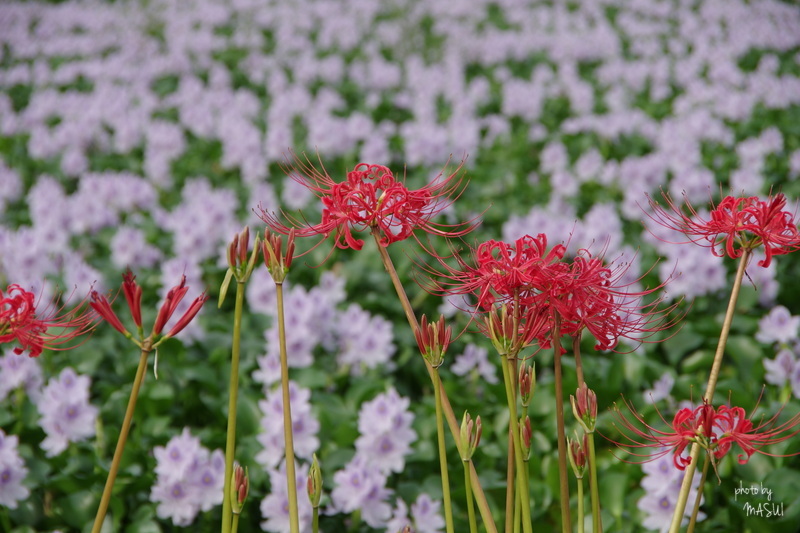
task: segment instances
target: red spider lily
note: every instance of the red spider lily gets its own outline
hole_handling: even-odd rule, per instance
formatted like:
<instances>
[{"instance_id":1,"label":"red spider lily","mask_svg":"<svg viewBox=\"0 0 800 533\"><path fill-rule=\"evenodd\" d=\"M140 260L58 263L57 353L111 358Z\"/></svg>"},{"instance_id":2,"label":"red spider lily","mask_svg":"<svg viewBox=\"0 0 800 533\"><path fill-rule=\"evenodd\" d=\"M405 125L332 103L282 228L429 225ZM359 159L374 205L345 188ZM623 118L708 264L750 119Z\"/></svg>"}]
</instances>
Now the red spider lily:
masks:
<instances>
[{"instance_id":1,"label":"red spider lily","mask_svg":"<svg viewBox=\"0 0 800 533\"><path fill-rule=\"evenodd\" d=\"M92 330L96 325L97 316L84 306L85 300L67 312L63 307L57 307L52 303L43 307L38 305L35 295L16 284L10 284L4 293L0 289L0 344L16 342L20 345L14 348L15 354L21 354L27 350L30 357L38 357L45 348L55 350L66 350L75 346L62 347L61 345ZM51 331L58 330L58 334Z\"/></svg>"},{"instance_id":2,"label":"red spider lily","mask_svg":"<svg viewBox=\"0 0 800 533\"><path fill-rule=\"evenodd\" d=\"M644 299L663 289L666 283L642 290L633 290L632 286L638 283L642 278L632 281L623 281L630 264L623 264L614 268L604 263L602 257L592 255L589 250L581 250L568 267L560 270L550 269L551 279L540 277L541 293L547 296L548 302L561 319L560 331L575 338L585 329L596 338L595 350L613 350L622 337L639 343L660 331L671 328L680 319L670 320L669 313L679 305L679 301L668 307L658 308L664 298L657 298L649 303L644 303Z\"/></svg>"},{"instance_id":3,"label":"red spider lily","mask_svg":"<svg viewBox=\"0 0 800 533\"><path fill-rule=\"evenodd\" d=\"M398 180L387 167L362 163L356 165L343 182L335 182L324 169L318 171L307 158L303 160L295 155L295 169L288 170L290 177L312 191L320 200L323 206L321 223L312 224L287 215L288 225L281 222L276 215L259 207L261 219L275 232L287 235L294 228L297 236L329 235L336 232L336 247L360 250L364 241L353 236L353 231L376 230L380 233L380 243L384 246L409 238L415 230L420 229L431 234L453 237L464 235L475 228L476 222L453 225L434 224L431 219L448 207L463 191L463 176L459 176L461 165L449 176L439 175L429 184L417 190L409 190L403 182Z\"/></svg>"},{"instance_id":4,"label":"red spider lily","mask_svg":"<svg viewBox=\"0 0 800 533\"><path fill-rule=\"evenodd\" d=\"M730 407L722 405L717 411L715 419L716 437L716 448L713 455L718 459L730 451L733 444L738 445L744 453L737 456L739 464L745 464L754 453L761 453L767 455L774 455L761 451L762 447L784 441L797 435L800 431L797 427L800 423L800 415L796 415L781 425L776 425L780 411L768 420L755 427L751 420L746 417L744 409L739 407Z\"/></svg>"},{"instance_id":5,"label":"red spider lily","mask_svg":"<svg viewBox=\"0 0 800 533\"><path fill-rule=\"evenodd\" d=\"M548 305L518 306L520 310L517 314L514 304L504 304L493 306L483 320L478 322L478 330L488 338L499 353L511 357L516 356L521 350L537 341L542 349L549 346L548 336L552 327L552 318Z\"/></svg>"},{"instance_id":6,"label":"red spider lily","mask_svg":"<svg viewBox=\"0 0 800 533\"><path fill-rule=\"evenodd\" d=\"M745 464L754 453L784 457L788 455L776 455L761 451L763 447L785 441L800 433L800 414L793 417L784 424L776 425L780 412L756 427L748 417L742 407L719 406L716 410L706 403L693 410L688 408L681 409L676 414L671 425L672 431L658 431L647 424L631 405L626 404L638 423L631 422L617 410L617 418L625 429L620 432L630 442L622 443L611 441L623 448L663 447L663 451L650 455L632 455L654 459L672 451L674 455L673 462L678 469L682 470L691 462L691 458L682 456L688 444L696 442L717 460L723 458L736 443L744 453L738 456L738 463Z\"/></svg>"},{"instance_id":7,"label":"red spider lily","mask_svg":"<svg viewBox=\"0 0 800 533\"><path fill-rule=\"evenodd\" d=\"M631 404L626 401L626 405L638 424L631 421L623 415L615 405L615 412L621 427L613 423L627 442L622 443L605 437L622 448L655 448L660 450L652 454L644 454L630 453L637 457L644 457L647 461L657 459L668 453L673 452L673 463L679 470L683 470L691 462L691 458L683 455L688 445L697 442L707 449L710 440L713 435L713 417L714 409L707 404L701 405L695 409L685 408L679 410L675 415L670 425L658 411L659 416L664 424L670 427L671 431L660 431L648 425Z\"/></svg>"},{"instance_id":8,"label":"red spider lily","mask_svg":"<svg viewBox=\"0 0 800 533\"><path fill-rule=\"evenodd\" d=\"M656 222L670 229L684 233L688 237L690 242L709 247L716 256L736 258L740 257L745 250L752 250L764 245L765 259L758 262L759 266L768 267L773 255L787 254L800 248L800 234L794 214L784 210L786 199L782 192L764 201L754 197L725 197L717 206L713 206L709 217L706 221L686 199L685 202L688 214L675 204L667 193L661 193L666 203L666 208L648 196L649 203L653 210L648 216Z\"/></svg>"},{"instance_id":9,"label":"red spider lily","mask_svg":"<svg viewBox=\"0 0 800 533\"><path fill-rule=\"evenodd\" d=\"M445 270L440 272L431 267L423 267L429 275L445 279L434 281L427 287L433 293L443 295L460 295L473 294L477 299L477 307L483 310L489 310L498 299L501 303L513 303L517 300L526 305L533 305L535 298L533 291L547 270L559 268L559 263L566 250L565 246L560 244L547 251L547 238L545 234L540 234L535 237L528 235L516 240L514 244L492 240L484 242L474 249L470 249L471 263L466 260L457 252L447 257L435 257ZM454 267L449 265L445 260L451 256L458 264Z\"/></svg>"},{"instance_id":10,"label":"red spider lily","mask_svg":"<svg viewBox=\"0 0 800 533\"><path fill-rule=\"evenodd\" d=\"M162 334L163 329L174 313L189 289L186 285L186 279L183 275L180 284L170 289L157 315L150 338L151 341L156 341ZM143 336L141 317L141 287L136 283L135 276L128 270L123 275L123 289L129 309L139 332L139 337ZM90 305L97 313L118 331L127 337L132 339L132 334L126 329L119 318L113 310L109 301L106 296L100 294L92 290ZM195 299L169 332L158 341L174 336L186 327L196 315L208 298L207 294L203 293Z\"/></svg>"}]
</instances>

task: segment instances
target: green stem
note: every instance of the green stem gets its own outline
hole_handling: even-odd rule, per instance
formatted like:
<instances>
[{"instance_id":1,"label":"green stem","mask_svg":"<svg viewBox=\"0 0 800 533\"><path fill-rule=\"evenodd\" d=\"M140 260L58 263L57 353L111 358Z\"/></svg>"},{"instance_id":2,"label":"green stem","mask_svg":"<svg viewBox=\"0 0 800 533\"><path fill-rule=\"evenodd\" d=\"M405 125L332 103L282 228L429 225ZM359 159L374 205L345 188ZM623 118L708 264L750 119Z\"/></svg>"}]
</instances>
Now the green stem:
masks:
<instances>
[{"instance_id":1,"label":"green stem","mask_svg":"<svg viewBox=\"0 0 800 533\"><path fill-rule=\"evenodd\" d=\"M577 506L577 521L578 519L577 529L578 533L584 533L585 530L584 525L584 514L585 516L584 507L584 498L583 479L578 477L577 482L578 495Z\"/></svg>"},{"instance_id":2,"label":"green stem","mask_svg":"<svg viewBox=\"0 0 800 533\"><path fill-rule=\"evenodd\" d=\"M419 326L409 300L390 257L386 249L379 243L380 236L378 228L373 228L372 233L386 270L389 275L413 333L418 330ZM475 468L474 463L470 462L470 473L474 496L485 527L488 533L497 533L497 529L487 500ZM442 408L453 438L460 453L463 447L460 437L460 425L456 418L446 392L441 389L441 398ZM438 374L423 357L423 360L432 381L440 381Z\"/></svg>"},{"instance_id":3,"label":"green stem","mask_svg":"<svg viewBox=\"0 0 800 533\"><path fill-rule=\"evenodd\" d=\"M520 491L516 491L515 494L514 504L512 525L513 529L513 533L520 533L521 523L521 515L522 499L522 495Z\"/></svg>"},{"instance_id":4,"label":"green stem","mask_svg":"<svg viewBox=\"0 0 800 533\"><path fill-rule=\"evenodd\" d=\"M152 346L151 340L147 339L143 344L140 359L122 424L115 451L92 529L92 533L99 533L102 527L110 501L112 491L119 468L130 428L140 388L146 373L148 357Z\"/></svg>"},{"instance_id":5,"label":"green stem","mask_svg":"<svg viewBox=\"0 0 800 533\"><path fill-rule=\"evenodd\" d=\"M443 496L443 501L447 533L454 533L453 517L452 512L447 461L445 443L444 425L442 412L441 391L442 385L438 379L434 381L434 386L436 410L436 417L439 455Z\"/></svg>"},{"instance_id":6,"label":"green stem","mask_svg":"<svg viewBox=\"0 0 800 533\"><path fill-rule=\"evenodd\" d=\"M469 463L472 461L463 461L465 480L465 487L467 504L468 516L470 527L470 533L477 533L477 524L474 506L474 502L471 484Z\"/></svg>"},{"instance_id":7,"label":"green stem","mask_svg":"<svg viewBox=\"0 0 800 533\"><path fill-rule=\"evenodd\" d=\"M244 283L237 282L234 315L234 322L230 373L227 430L225 464L222 516L222 533L232 533L232 520L238 521L238 517L232 518L231 501L230 497L235 451L239 370L241 329L244 294Z\"/></svg>"},{"instance_id":8,"label":"green stem","mask_svg":"<svg viewBox=\"0 0 800 533\"><path fill-rule=\"evenodd\" d=\"M514 454L514 445L513 434L514 418L509 418L508 439L507 464L506 500L505 519L505 533L513 533L515 524L518 524L518 500L515 494L515 470L516 460Z\"/></svg>"},{"instance_id":9,"label":"green stem","mask_svg":"<svg viewBox=\"0 0 800 533\"><path fill-rule=\"evenodd\" d=\"M562 370L561 362L560 317L556 314L554 318L552 341L554 352L554 368L557 429L558 463L560 487L560 504L562 520L562 533L568 533L572 532L569 502L569 490L567 474L567 455L564 416Z\"/></svg>"},{"instance_id":10,"label":"green stem","mask_svg":"<svg viewBox=\"0 0 800 533\"><path fill-rule=\"evenodd\" d=\"M514 431L512 432L516 465L516 485L521 497L522 524L524 533L531 533L532 529L531 523L529 490L525 482L525 463L523 459L522 451L521 438L519 430L519 421L517 415L516 396L514 392L513 380L510 370L510 363L507 356L501 354L501 364L503 372L508 406L511 419L516 426Z\"/></svg>"},{"instance_id":11,"label":"green stem","mask_svg":"<svg viewBox=\"0 0 800 533\"><path fill-rule=\"evenodd\" d=\"M578 383L578 387L585 383L582 365L581 354L581 336L580 332L573 337L573 352L575 360L576 367L576 371Z\"/></svg>"},{"instance_id":12,"label":"green stem","mask_svg":"<svg viewBox=\"0 0 800 533\"><path fill-rule=\"evenodd\" d=\"M590 492L592 513L593 533L602 533L602 524L600 506L599 486L598 483L596 457L594 437L593 433L589 433L587 438L588 444L590 475ZM578 528L582 527L581 523Z\"/></svg>"},{"instance_id":13,"label":"green stem","mask_svg":"<svg viewBox=\"0 0 800 533\"><path fill-rule=\"evenodd\" d=\"M696 495L695 504L694 502L693 510L687 530L687 533L693 533L696 523L701 503L701 496L708 472L710 461L709 455L706 453L703 470L699 486Z\"/></svg>"},{"instance_id":14,"label":"green stem","mask_svg":"<svg viewBox=\"0 0 800 533\"><path fill-rule=\"evenodd\" d=\"M299 516L297 496L295 465L295 458L293 448L293 429L292 425L286 344L286 339L284 313L284 303L282 283L276 283L277 315L279 331L281 378L283 409L283 417L287 482L289 506L290 528L291 533L299 533Z\"/></svg>"},{"instance_id":15,"label":"green stem","mask_svg":"<svg viewBox=\"0 0 800 533\"><path fill-rule=\"evenodd\" d=\"M319 529L319 508L317 507L313 507L312 512L312 533L318 533Z\"/></svg>"},{"instance_id":16,"label":"green stem","mask_svg":"<svg viewBox=\"0 0 800 533\"><path fill-rule=\"evenodd\" d=\"M752 250L744 250L740 258L729 301L722 327L719 340L703 400L711 405L713 398L722 362L735 311L736 306L747 264L752 254ZM686 467L684 477L678 497L673 515L669 533L678 533L680 529L697 463L700 452L700 445L696 442L692 445L690 453L691 461Z\"/></svg>"},{"instance_id":17,"label":"green stem","mask_svg":"<svg viewBox=\"0 0 800 533\"><path fill-rule=\"evenodd\" d=\"M239 515L237 514L232 514L231 529L231 533L237 533L238 529L239 519Z\"/></svg>"}]
</instances>

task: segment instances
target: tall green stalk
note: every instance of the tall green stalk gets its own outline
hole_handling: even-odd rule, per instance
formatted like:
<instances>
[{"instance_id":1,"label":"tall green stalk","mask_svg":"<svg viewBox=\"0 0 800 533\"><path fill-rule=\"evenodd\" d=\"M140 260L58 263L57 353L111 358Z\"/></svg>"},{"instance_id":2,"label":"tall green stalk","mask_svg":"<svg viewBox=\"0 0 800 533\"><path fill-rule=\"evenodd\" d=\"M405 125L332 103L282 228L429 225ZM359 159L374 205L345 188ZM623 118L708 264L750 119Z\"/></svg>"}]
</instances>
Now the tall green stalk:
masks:
<instances>
[{"instance_id":1,"label":"tall green stalk","mask_svg":"<svg viewBox=\"0 0 800 533\"><path fill-rule=\"evenodd\" d=\"M474 504L474 501L471 484L469 463L472 461L463 461L465 482L466 498L467 502L468 518L470 526L470 533L478 533Z\"/></svg>"},{"instance_id":2,"label":"tall green stalk","mask_svg":"<svg viewBox=\"0 0 800 533\"><path fill-rule=\"evenodd\" d=\"M594 435L592 431L588 436L590 479L590 494L592 513L593 533L603 533L600 506L600 499L597 472L596 455L595 450Z\"/></svg>"},{"instance_id":3,"label":"tall green stalk","mask_svg":"<svg viewBox=\"0 0 800 533\"><path fill-rule=\"evenodd\" d=\"M412 330L415 334L419 327L416 317L391 259L385 247L380 244L380 234L378 228L373 228L372 233L385 268L389 275ZM487 533L497 533L497 529L473 462L470 462L470 473L474 495ZM445 390L441 390L441 400L443 412L460 454L465 444L461 441L459 424L456 419ZM426 368L432 381L438 381L441 387L439 375L426 360L425 362Z\"/></svg>"},{"instance_id":4,"label":"tall green stalk","mask_svg":"<svg viewBox=\"0 0 800 533\"><path fill-rule=\"evenodd\" d=\"M227 430L225 463L224 492L222 514L222 533L231 533L233 529L232 520L238 521L238 515L233 518L230 497L232 476L235 453L237 409L241 327L244 295L244 283L237 281L235 301L231 364L230 373Z\"/></svg>"},{"instance_id":5,"label":"tall green stalk","mask_svg":"<svg viewBox=\"0 0 800 533\"><path fill-rule=\"evenodd\" d=\"M722 328L713 363L710 371L709 378L703 400L711 404L712 402L724 354L744 276L746 267L752 254L752 250L744 249L740 258ZM686 469L676 505L673 515L669 533L678 533L682 521L701 449L699 443L693 443L690 453L691 460Z\"/></svg>"},{"instance_id":6,"label":"tall green stalk","mask_svg":"<svg viewBox=\"0 0 800 533\"><path fill-rule=\"evenodd\" d=\"M448 471L445 442L444 424L442 412L441 390L442 386L440 380L437 379L433 381L435 396L437 433L443 497L443 503L445 515L446 529L447 533L454 533L454 529ZM436 371L437 376L439 371Z\"/></svg>"},{"instance_id":7,"label":"tall green stalk","mask_svg":"<svg viewBox=\"0 0 800 533\"><path fill-rule=\"evenodd\" d=\"M563 385L561 360L560 319L556 313L554 321L552 339L554 354L554 370L557 428L558 461L560 492L560 504L562 520L562 533L571 533L572 529L569 502L569 490L567 474L567 456L563 400Z\"/></svg>"},{"instance_id":8,"label":"tall green stalk","mask_svg":"<svg viewBox=\"0 0 800 533\"><path fill-rule=\"evenodd\" d=\"M297 496L295 465L295 458L293 448L293 431L291 413L286 344L284 313L284 303L282 283L276 282L277 315L279 330L280 352L281 382L282 392L286 469L289 505L290 525L290 533L299 533L299 516Z\"/></svg>"},{"instance_id":9,"label":"tall green stalk","mask_svg":"<svg viewBox=\"0 0 800 533\"><path fill-rule=\"evenodd\" d=\"M531 523L529 489L525 481L526 477L524 473L527 466L523 459L521 439L518 427L518 421L515 389L513 384L513 380L515 376L511 376L509 359L505 355L501 355L501 363L505 384L508 407L511 419L516 425L516 430L512 432L514 448L514 454L516 465L516 486L520 496L522 520L522 528L525 533L532 533L532 527Z\"/></svg>"},{"instance_id":10,"label":"tall green stalk","mask_svg":"<svg viewBox=\"0 0 800 533\"><path fill-rule=\"evenodd\" d=\"M149 354L152 348L151 340L147 339L143 342L140 358L125 414L114 454L93 526L92 533L100 533L111 498L112 491L119 468L129 432L141 385L145 376Z\"/></svg>"}]
</instances>

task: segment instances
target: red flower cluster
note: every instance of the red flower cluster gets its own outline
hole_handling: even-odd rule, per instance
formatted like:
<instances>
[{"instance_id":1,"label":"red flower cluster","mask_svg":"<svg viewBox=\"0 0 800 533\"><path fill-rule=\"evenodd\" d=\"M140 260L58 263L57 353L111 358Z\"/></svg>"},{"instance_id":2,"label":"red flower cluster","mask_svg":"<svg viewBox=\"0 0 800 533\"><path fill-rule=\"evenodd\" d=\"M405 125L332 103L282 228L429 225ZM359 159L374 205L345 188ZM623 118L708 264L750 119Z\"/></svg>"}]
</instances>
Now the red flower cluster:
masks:
<instances>
[{"instance_id":1,"label":"red flower cluster","mask_svg":"<svg viewBox=\"0 0 800 533\"><path fill-rule=\"evenodd\" d=\"M794 214L784 210L786 199L782 193L763 201L755 197L737 197L727 196L716 206L712 206L710 217L706 220L686 201L687 214L675 204L668 194L661 193L666 203L666 209L651 198L648 199L653 212L647 215L656 222L670 229L684 233L691 242L711 248L715 256L741 257L744 250L752 250L763 245L766 257L757 264L763 267L769 266L773 255L787 254L800 248L800 234Z\"/></svg>"},{"instance_id":2,"label":"red flower cluster","mask_svg":"<svg viewBox=\"0 0 800 533\"><path fill-rule=\"evenodd\" d=\"M664 318L672 308L656 310L660 300L644 305L641 299L661 289L663 285L641 291L632 290L633 283L622 282L628 265L613 268L586 250L581 250L572 262L563 261L566 247L560 243L548 250L546 235L540 234L535 237L528 235L516 240L513 244L492 240L483 243L471 252L471 261L466 260L457 253L451 254L457 265L452 266L442 257L437 258L444 271L422 266L433 279L426 287L433 293L443 295L471 295L475 297L477 310L490 312L490 317L482 329L496 345L511 346L507 341L515 331L517 338L530 340L535 337L545 347L556 316L560 321L560 332L576 337L585 329L597 339L597 349L613 349L621 338L639 338L673 325ZM495 316L491 309L504 306L501 316Z\"/></svg>"},{"instance_id":3,"label":"red flower cluster","mask_svg":"<svg viewBox=\"0 0 800 533\"><path fill-rule=\"evenodd\" d=\"M61 345L93 329L96 324L96 316L85 307L83 302L68 312L51 304L37 310L37 302L34 294L15 284L10 284L5 293L0 289L0 344L17 341L20 345L13 350L18 355L27 350L30 357L38 357L45 348L52 349L68 349L72 347L61 347Z\"/></svg>"},{"instance_id":4,"label":"red flower cluster","mask_svg":"<svg viewBox=\"0 0 800 533\"><path fill-rule=\"evenodd\" d=\"M186 285L186 279L183 275L180 284L170 289L157 315L150 337L153 342L160 341L163 329L177 309L189 289ZM134 322L137 327L139 338L143 337L143 329L141 307L142 290L131 271L127 270L123 275L122 289ZM92 291L90 304L95 311L113 327L128 338L133 338L111 307L109 300L104 296ZM163 338L168 338L174 336L186 327L194 318L207 300L208 296L203 293L194 300L178 321Z\"/></svg>"},{"instance_id":5,"label":"red flower cluster","mask_svg":"<svg viewBox=\"0 0 800 533\"><path fill-rule=\"evenodd\" d=\"M375 230L380 232L380 241L383 246L406 239L417 229L433 234L449 236L458 236L466 234L474 228L474 222L451 226L432 223L431 219L449 206L461 194L463 177L458 176L460 167L446 178L441 174L425 187L415 190L408 189L402 181L398 181L387 167L360 163L348 174L344 182L335 182L324 169L320 172L308 161L295 157L296 170L289 170L290 177L314 192L323 204L322 219L319 224L310 224L287 215L288 225L283 223L272 213L260 208L260 218L275 232L288 235L292 228L297 236L329 235L336 232L336 247L360 250L364 241L354 237L352 231Z\"/></svg>"},{"instance_id":6,"label":"red flower cluster","mask_svg":"<svg viewBox=\"0 0 800 533\"><path fill-rule=\"evenodd\" d=\"M631 421L623 415L619 409L615 410L622 427L615 425L627 442L623 443L611 441L623 448L660 448L653 454L631 454L637 457L643 457L652 460L672 452L675 467L682 471L691 461L691 457L683 454L690 444L697 443L718 461L725 456L735 444L745 453L738 455L738 463L745 464L754 453L773 455L763 451L762 447L781 442L800 434L800 415L796 415L783 424L777 425L779 413L755 426L743 408L723 405L716 409L710 405L706 403L694 409L683 408L676 413L671 424L661 419L670 428L665 431L660 431L648 425L630 404L626 404L636 422Z\"/></svg>"}]
</instances>

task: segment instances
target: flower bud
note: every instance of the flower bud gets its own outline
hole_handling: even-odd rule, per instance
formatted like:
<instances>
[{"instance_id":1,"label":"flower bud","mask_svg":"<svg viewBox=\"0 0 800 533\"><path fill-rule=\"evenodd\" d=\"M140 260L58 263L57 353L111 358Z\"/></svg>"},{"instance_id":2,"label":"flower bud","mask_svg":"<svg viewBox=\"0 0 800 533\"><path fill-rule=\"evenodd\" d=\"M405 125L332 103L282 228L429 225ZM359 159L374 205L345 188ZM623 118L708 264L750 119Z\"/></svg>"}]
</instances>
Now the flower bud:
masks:
<instances>
[{"instance_id":1,"label":"flower bud","mask_svg":"<svg viewBox=\"0 0 800 533\"><path fill-rule=\"evenodd\" d=\"M584 382L576 391L576 395L570 397L574 416L587 433L593 433L596 425L597 413L597 400L596 395Z\"/></svg>"},{"instance_id":2,"label":"flower bud","mask_svg":"<svg viewBox=\"0 0 800 533\"><path fill-rule=\"evenodd\" d=\"M415 333L416 339L421 353L425 359L432 367L437 368L443 363L443 358L451 339L451 329L445 325L445 319L442 315L437 322L429 324L425 315L423 315L419 327Z\"/></svg>"},{"instance_id":3,"label":"flower bud","mask_svg":"<svg viewBox=\"0 0 800 533\"><path fill-rule=\"evenodd\" d=\"M524 407L528 407L535 391L535 366L529 366L523 361L520 367L519 376L519 388L522 404Z\"/></svg>"},{"instance_id":4,"label":"flower bud","mask_svg":"<svg viewBox=\"0 0 800 533\"><path fill-rule=\"evenodd\" d=\"M262 245L262 251L265 264L276 285L284 281L291 265L294 253L294 229L290 230L287 239L286 253L283 254L282 236L272 233L266 228Z\"/></svg>"},{"instance_id":5,"label":"flower bud","mask_svg":"<svg viewBox=\"0 0 800 533\"><path fill-rule=\"evenodd\" d=\"M318 508L319 506L322 493L322 477L321 470L315 453L312 460L312 464L309 470L307 481L307 491L310 502L313 508Z\"/></svg>"},{"instance_id":6,"label":"flower bud","mask_svg":"<svg viewBox=\"0 0 800 533\"><path fill-rule=\"evenodd\" d=\"M471 459L480 441L482 433L482 425L480 415L474 421L466 410L462 419L460 431L461 441L462 445L461 454L462 461L467 462Z\"/></svg>"},{"instance_id":7,"label":"flower bud","mask_svg":"<svg viewBox=\"0 0 800 533\"><path fill-rule=\"evenodd\" d=\"M232 513L237 515L241 513L249 491L249 477L247 469L242 467L238 464L235 463L232 476L230 494Z\"/></svg>"},{"instance_id":8,"label":"flower bud","mask_svg":"<svg viewBox=\"0 0 800 533\"><path fill-rule=\"evenodd\" d=\"M577 479L582 479L587 465L587 455L588 445L587 434L584 433L582 440L579 441L576 434L574 440L567 438L568 458L574 473Z\"/></svg>"}]
</instances>

